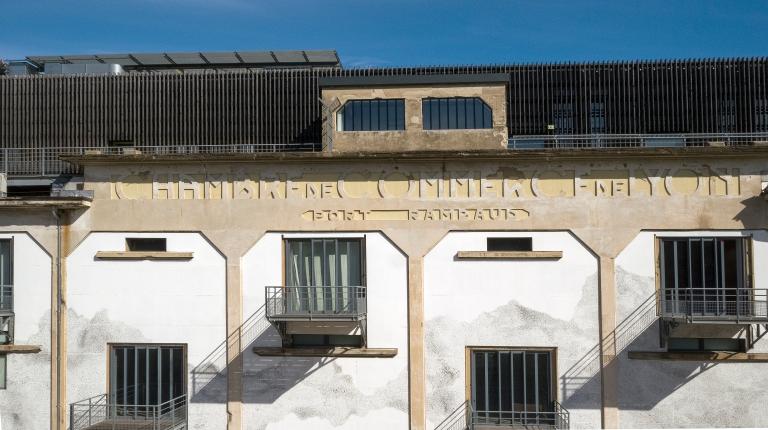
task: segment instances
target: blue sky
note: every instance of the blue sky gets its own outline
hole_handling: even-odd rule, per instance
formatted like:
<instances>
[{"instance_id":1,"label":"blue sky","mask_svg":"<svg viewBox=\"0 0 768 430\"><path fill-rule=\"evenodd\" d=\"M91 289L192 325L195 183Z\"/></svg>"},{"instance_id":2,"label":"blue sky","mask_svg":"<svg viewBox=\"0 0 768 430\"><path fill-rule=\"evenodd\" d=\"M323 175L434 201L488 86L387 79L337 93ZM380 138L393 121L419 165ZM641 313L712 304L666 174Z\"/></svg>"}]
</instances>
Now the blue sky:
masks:
<instances>
[{"instance_id":1,"label":"blue sky","mask_svg":"<svg viewBox=\"0 0 768 430\"><path fill-rule=\"evenodd\" d=\"M346 66L371 66L625 59L768 56L768 0L611 0L446 0L438 1L416 0L281 0L267 1L241 0L0 0L0 58L13 59L31 55L129 52L312 49L336 49Z\"/></svg>"}]
</instances>

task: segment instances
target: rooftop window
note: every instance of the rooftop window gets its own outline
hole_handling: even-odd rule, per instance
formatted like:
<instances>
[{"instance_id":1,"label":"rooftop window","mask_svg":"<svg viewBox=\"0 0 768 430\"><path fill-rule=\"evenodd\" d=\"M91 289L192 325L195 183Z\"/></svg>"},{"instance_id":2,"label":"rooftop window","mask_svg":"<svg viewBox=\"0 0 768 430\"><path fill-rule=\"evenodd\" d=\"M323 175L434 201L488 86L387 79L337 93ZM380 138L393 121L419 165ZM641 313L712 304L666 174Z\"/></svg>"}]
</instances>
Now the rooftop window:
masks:
<instances>
[{"instance_id":1,"label":"rooftop window","mask_svg":"<svg viewBox=\"0 0 768 430\"><path fill-rule=\"evenodd\" d=\"M423 128L425 130L466 129L488 129L492 128L492 110L488 104L478 97L453 97L451 98L426 98L422 100Z\"/></svg>"},{"instance_id":2,"label":"rooftop window","mask_svg":"<svg viewBox=\"0 0 768 430\"><path fill-rule=\"evenodd\" d=\"M373 99L371 100L349 100L345 104L337 113L337 131L396 131L405 129L405 108L403 99Z\"/></svg>"}]
</instances>

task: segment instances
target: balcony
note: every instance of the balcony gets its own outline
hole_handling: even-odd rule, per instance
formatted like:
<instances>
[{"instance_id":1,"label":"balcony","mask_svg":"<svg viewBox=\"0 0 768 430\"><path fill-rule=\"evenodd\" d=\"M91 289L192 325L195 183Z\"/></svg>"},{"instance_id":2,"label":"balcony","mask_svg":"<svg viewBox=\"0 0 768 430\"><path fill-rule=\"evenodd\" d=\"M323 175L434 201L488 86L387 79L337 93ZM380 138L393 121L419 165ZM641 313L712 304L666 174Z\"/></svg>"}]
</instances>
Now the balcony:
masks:
<instances>
[{"instance_id":1,"label":"balcony","mask_svg":"<svg viewBox=\"0 0 768 430\"><path fill-rule=\"evenodd\" d=\"M70 404L70 430L187 430L187 401L186 394L157 405L145 405L123 404L113 402L107 394L103 394L94 397Z\"/></svg>"},{"instance_id":2,"label":"balcony","mask_svg":"<svg viewBox=\"0 0 768 430\"><path fill-rule=\"evenodd\" d=\"M658 296L660 315L663 319L680 322L738 323L736 324L768 323L768 290L764 289L740 288L694 288L676 289L659 289Z\"/></svg>"},{"instance_id":3,"label":"balcony","mask_svg":"<svg viewBox=\"0 0 768 430\"><path fill-rule=\"evenodd\" d=\"M271 322L321 320L328 321L358 321L364 319L366 315L366 288L361 286L267 286L265 290L266 318Z\"/></svg>"}]
</instances>

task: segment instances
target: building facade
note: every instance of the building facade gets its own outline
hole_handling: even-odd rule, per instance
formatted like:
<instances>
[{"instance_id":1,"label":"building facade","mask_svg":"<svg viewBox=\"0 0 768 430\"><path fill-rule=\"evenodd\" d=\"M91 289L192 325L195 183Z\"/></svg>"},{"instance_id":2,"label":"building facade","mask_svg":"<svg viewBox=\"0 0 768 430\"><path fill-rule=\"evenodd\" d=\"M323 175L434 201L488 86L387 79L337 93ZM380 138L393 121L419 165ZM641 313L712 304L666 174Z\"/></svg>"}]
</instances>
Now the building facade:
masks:
<instances>
[{"instance_id":1,"label":"building facade","mask_svg":"<svg viewBox=\"0 0 768 430\"><path fill-rule=\"evenodd\" d=\"M171 54L28 58L18 76L0 76L0 127L5 187L0 204L0 344L0 423L3 429L398 429L758 427L765 423L768 304L768 200L768 63L765 59L354 70L341 67L334 52Z\"/></svg>"}]
</instances>

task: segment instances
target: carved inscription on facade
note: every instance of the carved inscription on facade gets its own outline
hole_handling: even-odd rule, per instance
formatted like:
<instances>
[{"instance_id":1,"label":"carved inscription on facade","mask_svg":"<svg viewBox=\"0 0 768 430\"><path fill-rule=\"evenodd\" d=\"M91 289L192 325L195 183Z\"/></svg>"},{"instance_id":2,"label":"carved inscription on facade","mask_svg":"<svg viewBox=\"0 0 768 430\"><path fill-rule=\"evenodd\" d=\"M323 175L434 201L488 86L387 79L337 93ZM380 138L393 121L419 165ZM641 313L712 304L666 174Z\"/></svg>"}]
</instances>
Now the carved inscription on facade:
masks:
<instances>
[{"instance_id":1,"label":"carved inscription on facade","mask_svg":"<svg viewBox=\"0 0 768 430\"><path fill-rule=\"evenodd\" d=\"M466 209L443 208L439 209L379 210L352 209L324 210L309 210L303 213L302 218L309 221L518 221L528 218L530 214L527 210L521 209L497 208L472 208Z\"/></svg>"},{"instance_id":2,"label":"carved inscription on facade","mask_svg":"<svg viewBox=\"0 0 768 430\"><path fill-rule=\"evenodd\" d=\"M113 176L110 181L112 199L205 199L224 200L247 199L297 199L301 200L336 199L484 200L503 199L529 199L563 197L576 197L615 198L643 196L739 196L741 192L741 178L739 169L733 167L721 168L701 167L571 170L519 170L512 168L498 168L490 170L399 172L401 171L324 173L310 172L298 174L275 172L248 172L193 174L177 173L158 173L151 175L131 175Z\"/></svg>"}]
</instances>

